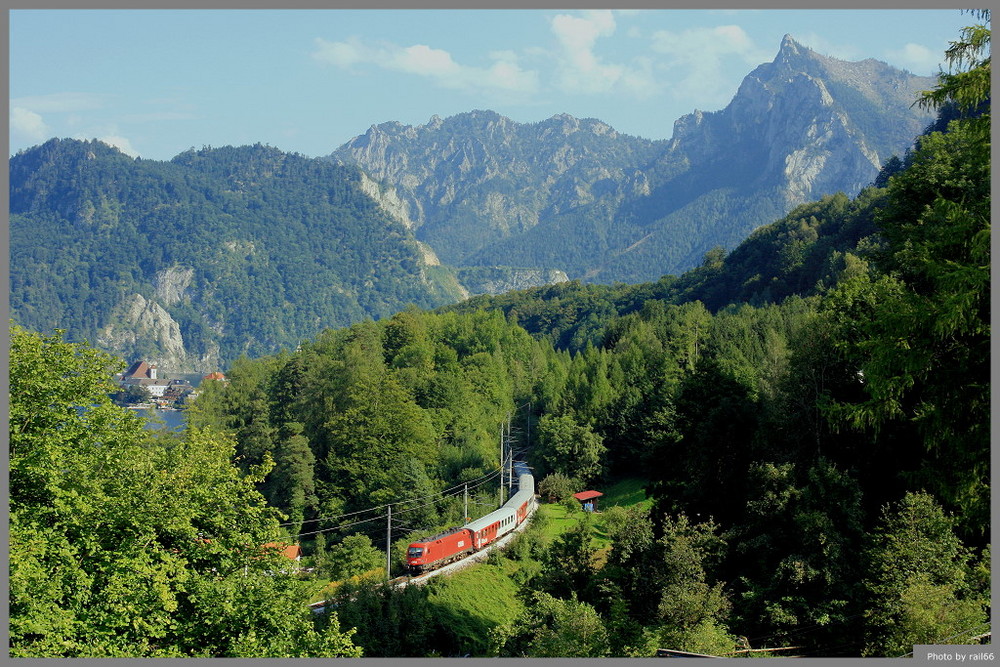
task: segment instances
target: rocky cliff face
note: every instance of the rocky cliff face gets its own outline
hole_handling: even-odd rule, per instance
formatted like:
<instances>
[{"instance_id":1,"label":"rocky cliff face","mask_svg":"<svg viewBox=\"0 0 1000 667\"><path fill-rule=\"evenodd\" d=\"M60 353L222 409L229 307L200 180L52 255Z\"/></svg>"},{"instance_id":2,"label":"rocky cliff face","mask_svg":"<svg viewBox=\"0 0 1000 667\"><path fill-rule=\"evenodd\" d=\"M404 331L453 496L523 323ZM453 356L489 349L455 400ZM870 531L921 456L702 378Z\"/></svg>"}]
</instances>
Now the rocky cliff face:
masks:
<instances>
[{"instance_id":1,"label":"rocky cliff face","mask_svg":"<svg viewBox=\"0 0 1000 667\"><path fill-rule=\"evenodd\" d=\"M469 267L457 270L457 277L468 292L468 296L474 296L484 294L502 294L506 292L565 282L569 280L565 272L558 270L530 269L521 269L509 267Z\"/></svg>"},{"instance_id":2,"label":"rocky cliff face","mask_svg":"<svg viewBox=\"0 0 1000 667\"><path fill-rule=\"evenodd\" d=\"M714 244L732 248L757 226L773 221L795 206L841 190L851 196L870 183L887 157L904 152L932 116L911 106L919 91L933 87L933 79L916 77L874 60L846 62L819 55L785 36L774 61L759 66L746 77L730 105L718 112L696 111L675 121L672 140L656 142L623 135L601 121L559 115L537 124L518 124L491 111L476 111L414 127L393 122L376 125L329 156L334 162L356 165L392 190L411 221L417 237L431 246L444 263L460 266L510 265L567 271L570 277L601 281L642 281L692 268Z\"/></svg>"},{"instance_id":3,"label":"rocky cliff face","mask_svg":"<svg viewBox=\"0 0 1000 667\"><path fill-rule=\"evenodd\" d=\"M154 278L154 286L156 297L163 304L169 306L183 301L188 295L195 272L193 268L176 265L157 272Z\"/></svg>"},{"instance_id":4,"label":"rocky cliff face","mask_svg":"<svg viewBox=\"0 0 1000 667\"><path fill-rule=\"evenodd\" d=\"M669 152L684 156L695 169L714 165L723 160L730 162L729 170L742 168L755 175L749 184L756 187L779 187L787 209L837 191L852 195L871 182L886 159L904 150L930 120L932 115L909 108L919 91L932 87L932 78L916 77L874 60L847 62L826 57L807 49L786 35L774 61L758 67L745 78L732 102L722 111L711 113L696 112L677 120Z\"/></svg>"},{"instance_id":5,"label":"rocky cliff face","mask_svg":"<svg viewBox=\"0 0 1000 667\"><path fill-rule=\"evenodd\" d=\"M213 346L208 353L200 357L188 353L179 325L156 300L148 300L139 294L132 294L123 300L113 312L108 324L100 330L96 342L99 347L128 361L145 360L153 363L168 373L200 373L218 369L220 365L218 346Z\"/></svg>"},{"instance_id":6,"label":"rocky cliff face","mask_svg":"<svg viewBox=\"0 0 1000 667\"><path fill-rule=\"evenodd\" d=\"M392 189L420 239L431 244L444 263L461 263L486 244L531 230L542 218L611 196L634 195L649 190L646 178L636 166L652 158L658 143L622 135L600 121L559 115L537 124L519 124L492 111L474 111L443 120L435 115L426 125L414 127L392 122L372 126L366 134L354 139L329 156L334 162L356 165Z\"/></svg>"}]
</instances>

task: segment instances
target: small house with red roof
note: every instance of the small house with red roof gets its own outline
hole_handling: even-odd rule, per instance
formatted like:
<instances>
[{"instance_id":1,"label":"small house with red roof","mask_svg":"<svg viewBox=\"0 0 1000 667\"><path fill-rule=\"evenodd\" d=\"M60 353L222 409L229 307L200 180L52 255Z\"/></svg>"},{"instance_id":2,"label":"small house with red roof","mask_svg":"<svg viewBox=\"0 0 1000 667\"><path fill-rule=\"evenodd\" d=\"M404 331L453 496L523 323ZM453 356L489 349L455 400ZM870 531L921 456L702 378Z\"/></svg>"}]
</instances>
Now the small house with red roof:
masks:
<instances>
[{"instance_id":1,"label":"small house with red roof","mask_svg":"<svg viewBox=\"0 0 1000 667\"><path fill-rule=\"evenodd\" d=\"M582 503L584 510L590 512L597 511L597 498L603 496L603 493L592 490L585 491L573 494L573 497Z\"/></svg>"},{"instance_id":2,"label":"small house with red roof","mask_svg":"<svg viewBox=\"0 0 1000 667\"><path fill-rule=\"evenodd\" d=\"M285 544L274 542L263 544L264 549L280 549L282 555L289 559L297 562L301 561L302 555L302 550L300 546L296 544Z\"/></svg>"}]
</instances>

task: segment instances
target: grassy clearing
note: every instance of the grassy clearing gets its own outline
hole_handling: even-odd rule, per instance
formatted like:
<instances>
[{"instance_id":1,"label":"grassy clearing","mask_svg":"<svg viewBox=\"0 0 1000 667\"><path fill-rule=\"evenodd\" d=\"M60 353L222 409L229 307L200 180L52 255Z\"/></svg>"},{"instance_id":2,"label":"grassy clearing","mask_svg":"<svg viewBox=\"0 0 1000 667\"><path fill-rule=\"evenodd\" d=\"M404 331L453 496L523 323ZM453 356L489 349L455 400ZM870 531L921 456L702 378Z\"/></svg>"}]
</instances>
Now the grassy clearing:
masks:
<instances>
[{"instance_id":1,"label":"grassy clearing","mask_svg":"<svg viewBox=\"0 0 1000 667\"><path fill-rule=\"evenodd\" d=\"M646 497L644 488L648 480L631 478L619 481L613 484L603 491L605 495L599 499L599 507L603 509L612 506L630 507L637 506L648 509L652 504L652 500Z\"/></svg>"},{"instance_id":2,"label":"grassy clearing","mask_svg":"<svg viewBox=\"0 0 1000 667\"><path fill-rule=\"evenodd\" d=\"M604 495L598 499L599 511L592 515L594 534L593 546L598 550L595 559L597 567L602 567L611 548L611 541L603 520L603 513L612 507L630 508L635 507L647 509L651 507L653 501L646 497L644 487L648 483L645 479L631 478L618 481L600 490ZM584 519L586 515L581 509L571 509L559 503L539 505L539 511L541 515L540 528L543 543L548 544L558 536Z\"/></svg>"},{"instance_id":3,"label":"grassy clearing","mask_svg":"<svg viewBox=\"0 0 1000 667\"><path fill-rule=\"evenodd\" d=\"M490 629L513 620L523 611L524 605L517 596L518 586L508 573L510 560L498 565L487 563L476 565L450 576L438 578L432 588L430 598L455 641L456 652L477 655L486 655L488 650L488 634Z\"/></svg>"},{"instance_id":4,"label":"grassy clearing","mask_svg":"<svg viewBox=\"0 0 1000 667\"><path fill-rule=\"evenodd\" d=\"M601 490L604 495L597 501L601 511L616 506L625 508L634 507L649 508L652 504L652 500L646 497L644 487L648 481L641 479L631 478L616 482ZM559 503L546 503L539 506L539 510L543 518L541 529L542 540L547 544L553 539L573 526L581 520L584 514L580 509L572 510ZM594 516L597 539L607 545L607 536L604 532L601 512L596 512Z\"/></svg>"}]
</instances>

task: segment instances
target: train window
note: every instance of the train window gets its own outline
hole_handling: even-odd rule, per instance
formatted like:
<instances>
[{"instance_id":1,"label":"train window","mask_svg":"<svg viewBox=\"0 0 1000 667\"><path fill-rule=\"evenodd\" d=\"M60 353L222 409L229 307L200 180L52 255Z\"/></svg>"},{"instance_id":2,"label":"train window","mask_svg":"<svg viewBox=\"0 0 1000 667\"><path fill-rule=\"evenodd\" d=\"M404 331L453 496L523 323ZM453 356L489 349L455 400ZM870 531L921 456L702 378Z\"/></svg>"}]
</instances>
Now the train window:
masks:
<instances>
[{"instance_id":1,"label":"train window","mask_svg":"<svg viewBox=\"0 0 1000 667\"><path fill-rule=\"evenodd\" d=\"M420 557L423 553L423 549L414 547L409 547L407 557L414 558Z\"/></svg>"}]
</instances>

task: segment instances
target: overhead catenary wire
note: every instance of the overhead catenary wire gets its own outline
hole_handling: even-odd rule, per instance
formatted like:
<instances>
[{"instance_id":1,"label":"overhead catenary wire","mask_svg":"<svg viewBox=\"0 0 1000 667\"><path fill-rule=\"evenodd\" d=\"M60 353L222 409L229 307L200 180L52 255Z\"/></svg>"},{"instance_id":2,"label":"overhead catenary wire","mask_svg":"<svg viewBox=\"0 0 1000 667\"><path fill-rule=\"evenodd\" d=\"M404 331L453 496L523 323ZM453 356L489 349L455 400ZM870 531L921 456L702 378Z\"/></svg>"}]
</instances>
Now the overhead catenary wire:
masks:
<instances>
[{"instance_id":1,"label":"overhead catenary wire","mask_svg":"<svg viewBox=\"0 0 1000 667\"><path fill-rule=\"evenodd\" d=\"M281 527L297 525L301 531L302 526L323 521L331 521L378 511L385 509L386 513L379 515L313 531L299 532L296 538L300 538L367 524L387 519L386 538L387 574L391 568L389 553L393 533L392 518L394 505L397 516L443 502L461 492L465 498L465 514L468 514L468 492L482 486L499 476L501 483L501 504L503 500L504 477L509 476L509 485L513 486L514 439L511 432L511 416L508 414L506 437L501 423L501 454L498 467L477 478L460 483L441 491L342 514L299 521L280 523ZM396 527L411 531L411 526L404 525ZM420 505L409 507L404 506L421 501ZM471 501L475 505L493 505ZM526 403L516 409L531 405Z\"/></svg>"},{"instance_id":2,"label":"overhead catenary wire","mask_svg":"<svg viewBox=\"0 0 1000 667\"><path fill-rule=\"evenodd\" d=\"M299 533L298 537L318 534L335 530L338 530L368 523L375 521L385 519L388 515L384 514L379 516L363 520L340 525L333 527L305 533Z\"/></svg>"},{"instance_id":3,"label":"overhead catenary wire","mask_svg":"<svg viewBox=\"0 0 1000 667\"><path fill-rule=\"evenodd\" d=\"M389 520L389 507L424 499L439 496L436 500L414 507L402 509L397 509L392 513L396 515L403 514L427 507L441 502L452 496L457 496L459 491L464 492L466 483L444 491L380 506L333 517L314 519L309 521L330 520L386 508L386 513L360 520L308 532L298 533L298 538L325 533L383 520ZM474 489L487 483L502 473L501 469L496 469L479 478L480 482L468 488ZM472 501L474 505L492 506L492 504ZM453 491L450 496L442 496L448 491ZM294 525L290 523L281 525Z\"/></svg>"},{"instance_id":4,"label":"overhead catenary wire","mask_svg":"<svg viewBox=\"0 0 1000 667\"><path fill-rule=\"evenodd\" d=\"M367 512L371 512L385 509L390 505L396 505L406 503L413 502L427 498L444 495L454 491L455 492L476 479L469 482L463 482L463 483L440 492L435 493L402 500L344 514L325 517L320 517L303 521L301 524L304 524L328 520L334 520ZM471 488L475 488L489 481L502 472L498 469L496 469L477 479L481 481ZM283 526L295 525L300 522L287 522L278 525Z\"/></svg>"},{"instance_id":5,"label":"overhead catenary wire","mask_svg":"<svg viewBox=\"0 0 1000 667\"><path fill-rule=\"evenodd\" d=\"M478 487L492 480L503 472L502 467L494 469L478 478L465 482L436 493L406 499L338 515L319 517L298 522L287 522L279 524L280 528L295 525L304 525L321 521L331 521L352 516L386 509L391 505L399 505L439 496L444 496L450 493L454 495L465 489L467 484L470 490Z\"/></svg>"}]
</instances>

